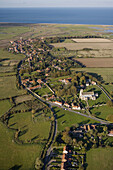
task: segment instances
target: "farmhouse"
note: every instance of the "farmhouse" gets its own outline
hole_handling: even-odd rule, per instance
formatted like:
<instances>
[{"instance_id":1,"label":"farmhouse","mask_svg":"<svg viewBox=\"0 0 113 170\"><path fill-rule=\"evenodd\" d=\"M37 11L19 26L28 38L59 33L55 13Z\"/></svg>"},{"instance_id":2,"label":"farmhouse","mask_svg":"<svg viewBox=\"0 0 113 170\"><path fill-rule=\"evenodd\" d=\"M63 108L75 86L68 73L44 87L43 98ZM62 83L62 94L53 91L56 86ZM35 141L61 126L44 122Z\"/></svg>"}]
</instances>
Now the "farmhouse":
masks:
<instances>
[{"instance_id":1,"label":"farmhouse","mask_svg":"<svg viewBox=\"0 0 113 170\"><path fill-rule=\"evenodd\" d=\"M79 98L82 100L86 100L91 99L92 100L96 100L96 96L99 96L96 94L95 96L94 92L83 92L83 88L82 90L81 88Z\"/></svg>"}]
</instances>

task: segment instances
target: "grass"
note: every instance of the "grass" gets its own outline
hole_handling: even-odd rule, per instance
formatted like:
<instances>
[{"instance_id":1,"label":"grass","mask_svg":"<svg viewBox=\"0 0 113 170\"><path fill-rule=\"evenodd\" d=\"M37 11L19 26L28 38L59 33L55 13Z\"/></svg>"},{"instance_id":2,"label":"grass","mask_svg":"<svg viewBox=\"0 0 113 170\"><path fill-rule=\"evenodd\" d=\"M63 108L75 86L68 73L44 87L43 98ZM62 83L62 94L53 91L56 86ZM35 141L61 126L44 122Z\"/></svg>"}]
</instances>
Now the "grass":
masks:
<instances>
[{"instance_id":1,"label":"grass","mask_svg":"<svg viewBox=\"0 0 113 170\"><path fill-rule=\"evenodd\" d=\"M5 127L0 121L0 133L1 131L0 138L0 169L4 170L9 169L15 166L15 169L25 170L26 169L34 169L34 163L36 159L40 154L42 149L41 145L19 145L14 143L12 139L13 137L13 132Z\"/></svg>"},{"instance_id":2,"label":"grass","mask_svg":"<svg viewBox=\"0 0 113 170\"><path fill-rule=\"evenodd\" d=\"M24 135L20 136L20 139L25 140L23 141L34 139L32 138L36 138L33 140L35 140L42 138L47 139L49 135L50 125L50 121L47 121L46 118L41 115L40 116L41 112L40 112L35 115L34 122L32 119L32 113L30 112L25 112L23 113L18 113L12 116L11 117L9 121L9 126L12 128L18 129L17 128L21 130L23 134Z\"/></svg>"},{"instance_id":3,"label":"grass","mask_svg":"<svg viewBox=\"0 0 113 170\"><path fill-rule=\"evenodd\" d=\"M8 60L6 61L10 60L19 61L24 58L24 55L22 54L15 54L11 53L6 50L2 48L0 48L0 59L4 59L4 61Z\"/></svg>"},{"instance_id":4,"label":"grass","mask_svg":"<svg viewBox=\"0 0 113 170\"><path fill-rule=\"evenodd\" d=\"M96 115L98 117L104 119L106 119L107 116L111 114L113 114L113 110L112 106L111 108L107 106L100 106L102 107L93 108L91 109L91 113Z\"/></svg>"},{"instance_id":5,"label":"grass","mask_svg":"<svg viewBox=\"0 0 113 170\"><path fill-rule=\"evenodd\" d=\"M110 83L108 82L113 82L113 68L76 68L71 70L80 71L84 71L90 73L95 76L99 76L102 77L105 82Z\"/></svg>"},{"instance_id":6,"label":"grass","mask_svg":"<svg viewBox=\"0 0 113 170\"><path fill-rule=\"evenodd\" d=\"M78 123L76 124L81 124L92 123L99 122L92 119L87 118L72 112L67 111L57 107L54 108L54 109L57 116L58 130L59 131L61 131L65 129L65 127L70 127L75 124Z\"/></svg>"},{"instance_id":7,"label":"grass","mask_svg":"<svg viewBox=\"0 0 113 170\"><path fill-rule=\"evenodd\" d=\"M10 76L17 75L15 74L17 73L13 72L6 73L8 72L4 73L0 73L0 77L9 76Z\"/></svg>"},{"instance_id":8,"label":"grass","mask_svg":"<svg viewBox=\"0 0 113 170\"><path fill-rule=\"evenodd\" d=\"M1 101L0 102L0 117L2 115L11 108L11 104L9 100L3 100Z\"/></svg>"},{"instance_id":9,"label":"grass","mask_svg":"<svg viewBox=\"0 0 113 170\"><path fill-rule=\"evenodd\" d=\"M31 95L21 95L23 96L19 96L15 98L16 105L18 103L24 102L22 101L32 100L33 98L33 96Z\"/></svg>"},{"instance_id":10,"label":"grass","mask_svg":"<svg viewBox=\"0 0 113 170\"><path fill-rule=\"evenodd\" d=\"M12 110L26 110L30 108L24 103L22 103L18 105L13 108Z\"/></svg>"},{"instance_id":11,"label":"grass","mask_svg":"<svg viewBox=\"0 0 113 170\"><path fill-rule=\"evenodd\" d=\"M113 91L113 84L109 84L107 85L103 85L103 86L107 91L109 94Z\"/></svg>"},{"instance_id":12,"label":"grass","mask_svg":"<svg viewBox=\"0 0 113 170\"><path fill-rule=\"evenodd\" d=\"M22 94L26 93L25 92L25 90L18 90L16 86L16 77L14 76L8 77L10 76L6 77L0 77L0 98L6 98L10 96L14 96Z\"/></svg>"},{"instance_id":13,"label":"grass","mask_svg":"<svg viewBox=\"0 0 113 170\"><path fill-rule=\"evenodd\" d=\"M113 160L112 162L113 158L113 148L100 148L96 149L93 149L87 152L87 155L86 160L88 164L87 170L102 170L100 169L105 170L112 170L113 168Z\"/></svg>"},{"instance_id":14,"label":"grass","mask_svg":"<svg viewBox=\"0 0 113 170\"><path fill-rule=\"evenodd\" d=\"M52 93L49 89L49 88L45 86L40 89L35 90L36 93L40 96L47 95L48 94L52 94Z\"/></svg>"},{"instance_id":15,"label":"grass","mask_svg":"<svg viewBox=\"0 0 113 170\"><path fill-rule=\"evenodd\" d=\"M105 105L108 100L107 96L96 86L90 86L86 88L87 89L83 91L95 91L93 92L98 93L98 98L97 96L96 100L88 100L89 106L91 106L99 104L104 104L105 102Z\"/></svg>"},{"instance_id":16,"label":"grass","mask_svg":"<svg viewBox=\"0 0 113 170\"><path fill-rule=\"evenodd\" d=\"M23 26L25 27L21 26L18 26L20 27L2 27L1 26L0 31L4 33L5 34L0 34L0 39L2 40L3 39L7 39L14 38L14 37L19 35L23 33L29 32L31 29L28 27Z\"/></svg>"},{"instance_id":17,"label":"grass","mask_svg":"<svg viewBox=\"0 0 113 170\"><path fill-rule=\"evenodd\" d=\"M6 75L11 73L9 72L14 72L14 67L10 66L4 67L5 66L0 66L0 74L6 74Z\"/></svg>"}]
</instances>

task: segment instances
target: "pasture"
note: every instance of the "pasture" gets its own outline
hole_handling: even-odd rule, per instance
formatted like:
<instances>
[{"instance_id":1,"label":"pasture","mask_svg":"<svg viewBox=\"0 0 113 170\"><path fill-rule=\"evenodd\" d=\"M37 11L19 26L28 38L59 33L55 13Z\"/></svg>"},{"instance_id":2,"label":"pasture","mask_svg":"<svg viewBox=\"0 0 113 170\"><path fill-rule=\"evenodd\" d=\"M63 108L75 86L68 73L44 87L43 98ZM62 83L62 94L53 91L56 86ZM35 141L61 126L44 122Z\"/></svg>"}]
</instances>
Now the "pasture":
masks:
<instances>
[{"instance_id":1,"label":"pasture","mask_svg":"<svg viewBox=\"0 0 113 170\"><path fill-rule=\"evenodd\" d=\"M31 144L25 145L19 145L15 143L14 144L13 137L13 131L6 129L6 125L5 127L0 121L0 130L1 134L0 141L0 146L3 146L1 147L0 148L0 169L4 170L7 169L21 169L19 170L31 169L33 170L34 168L34 163L36 159L40 154L42 149L42 146L40 145L29 145Z\"/></svg>"},{"instance_id":2,"label":"pasture","mask_svg":"<svg viewBox=\"0 0 113 170\"><path fill-rule=\"evenodd\" d=\"M92 119L90 119L86 117L84 117L75 113L67 111L57 107L54 107L55 112L57 117L58 129L58 131L62 131L66 128L64 127L71 127L73 125L80 124L78 125L84 124L95 123L99 123L99 122Z\"/></svg>"},{"instance_id":3,"label":"pasture","mask_svg":"<svg viewBox=\"0 0 113 170\"><path fill-rule=\"evenodd\" d=\"M91 113L97 117L102 119L106 120L107 116L113 114L113 110L112 106L111 108L107 106L101 106L99 107L98 107L90 109Z\"/></svg>"},{"instance_id":4,"label":"pasture","mask_svg":"<svg viewBox=\"0 0 113 170\"><path fill-rule=\"evenodd\" d=\"M6 77L0 77L0 98L6 98L12 96L20 95L25 93L25 90L18 90L16 86L16 77L14 76L10 76Z\"/></svg>"},{"instance_id":5,"label":"pasture","mask_svg":"<svg viewBox=\"0 0 113 170\"><path fill-rule=\"evenodd\" d=\"M89 86L83 91L86 92L84 91L90 92L94 91L96 95L97 92L98 94L98 98L97 96L96 100L88 100L89 106L91 106L101 104L106 104L106 103L108 100L107 96L101 91L101 89L96 86Z\"/></svg>"},{"instance_id":6,"label":"pasture","mask_svg":"<svg viewBox=\"0 0 113 170\"><path fill-rule=\"evenodd\" d=\"M113 68L77 68L75 69L71 69L74 70L77 72L78 71L84 71L89 73L93 75L95 75L95 73L99 76L100 76L104 79L102 80L108 83L113 82Z\"/></svg>"},{"instance_id":7,"label":"pasture","mask_svg":"<svg viewBox=\"0 0 113 170\"><path fill-rule=\"evenodd\" d=\"M17 27L11 26L13 27L10 26L8 27L0 27L1 34L0 35L0 40L9 39L16 37L14 36L19 36L20 35L21 37L21 34L31 31L31 28L30 27L22 26L15 26Z\"/></svg>"},{"instance_id":8,"label":"pasture","mask_svg":"<svg viewBox=\"0 0 113 170\"><path fill-rule=\"evenodd\" d=\"M9 100L1 100L0 103L0 116L1 116L7 111L11 108L12 105L11 104Z\"/></svg>"},{"instance_id":9,"label":"pasture","mask_svg":"<svg viewBox=\"0 0 113 170\"><path fill-rule=\"evenodd\" d=\"M19 138L26 143L28 143L29 139L30 140L33 142L39 140L40 140L41 143L41 138L47 140L49 135L50 127L50 121L47 121L45 117L42 116L42 113L36 113L35 116L34 120L32 120L32 113L30 112L25 112L23 113L19 113L15 114L12 116L10 118L8 123L9 127L16 129L20 129L22 133Z\"/></svg>"},{"instance_id":10,"label":"pasture","mask_svg":"<svg viewBox=\"0 0 113 170\"><path fill-rule=\"evenodd\" d=\"M111 148L105 148L91 149L91 150L87 152L86 159L87 164L88 162L87 170L103 170L101 169L106 170L112 170L113 168L113 160L112 162L113 158L113 148L109 147Z\"/></svg>"},{"instance_id":11,"label":"pasture","mask_svg":"<svg viewBox=\"0 0 113 170\"><path fill-rule=\"evenodd\" d=\"M32 100L33 98L33 96L31 95L21 95L23 96L19 96L15 98L16 105L17 104L28 100Z\"/></svg>"}]
</instances>

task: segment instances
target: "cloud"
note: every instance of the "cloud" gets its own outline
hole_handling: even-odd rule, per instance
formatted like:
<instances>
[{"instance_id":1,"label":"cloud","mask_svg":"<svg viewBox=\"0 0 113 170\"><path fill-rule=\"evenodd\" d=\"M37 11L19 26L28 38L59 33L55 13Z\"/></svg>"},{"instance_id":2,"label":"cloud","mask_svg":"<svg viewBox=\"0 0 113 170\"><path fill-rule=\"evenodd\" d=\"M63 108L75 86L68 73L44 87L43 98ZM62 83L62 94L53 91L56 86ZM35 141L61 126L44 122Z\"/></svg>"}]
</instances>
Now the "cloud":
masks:
<instances>
[{"instance_id":1,"label":"cloud","mask_svg":"<svg viewBox=\"0 0 113 170\"><path fill-rule=\"evenodd\" d=\"M113 0L0 0L0 7L113 7Z\"/></svg>"}]
</instances>

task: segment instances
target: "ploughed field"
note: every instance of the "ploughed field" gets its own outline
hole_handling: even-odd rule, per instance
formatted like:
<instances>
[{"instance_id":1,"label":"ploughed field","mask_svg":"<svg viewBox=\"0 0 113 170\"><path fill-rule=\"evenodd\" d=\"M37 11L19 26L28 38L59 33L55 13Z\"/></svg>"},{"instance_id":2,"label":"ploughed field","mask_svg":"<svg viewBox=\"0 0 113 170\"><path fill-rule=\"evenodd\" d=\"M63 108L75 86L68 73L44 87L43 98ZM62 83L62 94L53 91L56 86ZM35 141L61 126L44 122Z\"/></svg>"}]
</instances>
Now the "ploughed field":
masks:
<instances>
[{"instance_id":1,"label":"ploughed field","mask_svg":"<svg viewBox=\"0 0 113 170\"><path fill-rule=\"evenodd\" d=\"M109 67L113 67L113 58L77 58L76 60L80 62L87 67L95 67L93 68L100 67L104 68L107 67L105 68Z\"/></svg>"}]
</instances>

